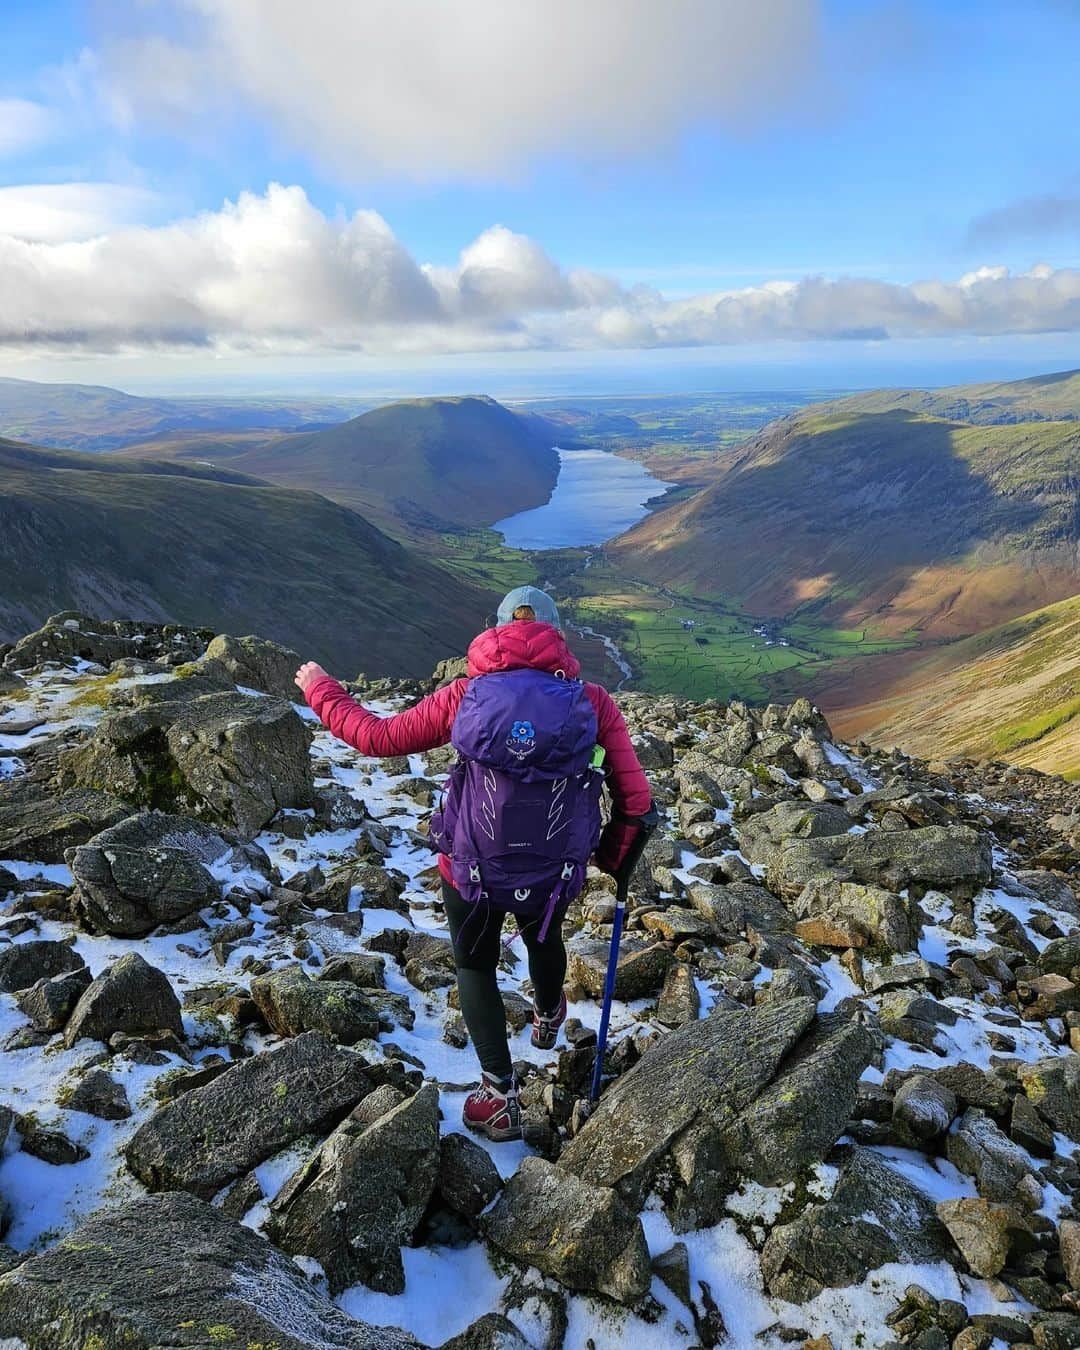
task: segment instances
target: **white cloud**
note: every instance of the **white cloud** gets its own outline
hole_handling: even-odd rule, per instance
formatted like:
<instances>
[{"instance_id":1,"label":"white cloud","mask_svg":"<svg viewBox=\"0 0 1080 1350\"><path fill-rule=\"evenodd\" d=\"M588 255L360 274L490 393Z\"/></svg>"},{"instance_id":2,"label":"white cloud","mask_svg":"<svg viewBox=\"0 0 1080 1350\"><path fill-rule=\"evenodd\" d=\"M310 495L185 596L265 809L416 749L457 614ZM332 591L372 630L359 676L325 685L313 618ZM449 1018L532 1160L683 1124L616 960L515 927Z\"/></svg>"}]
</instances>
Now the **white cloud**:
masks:
<instances>
[{"instance_id":1,"label":"white cloud","mask_svg":"<svg viewBox=\"0 0 1080 1350\"><path fill-rule=\"evenodd\" d=\"M53 113L39 103L17 98L1 98L0 103L0 159L16 155L39 144L52 134L54 127Z\"/></svg>"},{"instance_id":2,"label":"white cloud","mask_svg":"<svg viewBox=\"0 0 1080 1350\"><path fill-rule=\"evenodd\" d=\"M131 37L139 13L122 4L113 39L101 41L101 78L117 121L129 124L151 116L190 131L201 113L219 119L234 101L268 119L296 146L328 164L346 181L363 181L373 169L423 179L517 175L528 162L559 151L582 156L633 153L666 145L686 127L700 121L742 131L797 108L815 116L852 72L852 52L829 58L819 0L532 0L437 0L158 0L153 31ZM167 16L181 36L162 36Z\"/></svg>"},{"instance_id":3,"label":"white cloud","mask_svg":"<svg viewBox=\"0 0 1080 1350\"><path fill-rule=\"evenodd\" d=\"M0 187L0 235L24 240L54 242L83 239L112 231L144 216L156 200L155 194L147 190L118 184L69 182L60 184L37 184Z\"/></svg>"},{"instance_id":4,"label":"white cloud","mask_svg":"<svg viewBox=\"0 0 1080 1350\"><path fill-rule=\"evenodd\" d=\"M651 287L627 288L598 272L564 270L537 242L497 224L465 247L454 267L427 267L416 261L377 212L362 211L345 221L329 219L310 203L302 188L272 185L265 195L246 194L219 210L163 226L120 229L88 239L52 243L0 234L0 344L9 349L97 352L200 347L221 353L353 350L382 353L666 347L832 339L1021 334L1080 330L1080 271L1039 266L1019 275L997 266L977 269L954 281L930 280L904 285L874 279L809 277L670 299Z\"/></svg>"}]
</instances>

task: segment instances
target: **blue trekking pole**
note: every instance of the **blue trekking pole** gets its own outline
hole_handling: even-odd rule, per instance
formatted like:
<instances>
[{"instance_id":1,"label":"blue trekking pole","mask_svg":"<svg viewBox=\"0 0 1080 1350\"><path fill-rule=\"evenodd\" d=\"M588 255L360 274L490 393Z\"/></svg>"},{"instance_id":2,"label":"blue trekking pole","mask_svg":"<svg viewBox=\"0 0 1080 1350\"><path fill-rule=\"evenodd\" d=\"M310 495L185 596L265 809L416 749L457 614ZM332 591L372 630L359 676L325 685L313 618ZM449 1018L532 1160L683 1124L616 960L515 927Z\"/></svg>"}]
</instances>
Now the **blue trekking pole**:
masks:
<instances>
[{"instance_id":1,"label":"blue trekking pole","mask_svg":"<svg viewBox=\"0 0 1080 1350\"><path fill-rule=\"evenodd\" d=\"M640 817L620 817L621 823L637 825L637 832L626 855L615 874L616 886L616 906L604 988L596 1054L589 1101L593 1107L599 1099L604 1055L606 1050L611 1008L616 979L619 949L631 876L651 836L660 822L660 813L654 805L647 814Z\"/></svg>"}]
</instances>

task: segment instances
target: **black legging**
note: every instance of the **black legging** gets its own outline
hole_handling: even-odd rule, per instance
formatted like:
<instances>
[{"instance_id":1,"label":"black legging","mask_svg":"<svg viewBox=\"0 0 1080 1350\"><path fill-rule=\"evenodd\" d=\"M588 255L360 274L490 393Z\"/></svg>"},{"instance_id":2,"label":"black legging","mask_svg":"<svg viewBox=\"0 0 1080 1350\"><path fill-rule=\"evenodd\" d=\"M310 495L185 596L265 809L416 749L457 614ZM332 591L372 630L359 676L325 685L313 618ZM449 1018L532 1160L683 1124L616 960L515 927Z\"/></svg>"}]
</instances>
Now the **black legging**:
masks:
<instances>
[{"instance_id":1,"label":"black legging","mask_svg":"<svg viewBox=\"0 0 1080 1350\"><path fill-rule=\"evenodd\" d=\"M513 1071L507 1036L505 1014L496 976L502 941L504 911L465 901L454 887L443 881L442 897L453 943L461 1011L483 1071L504 1085L512 1076ZM542 1012L553 1012L558 1008L565 978L567 959L561 931L562 912L556 911L543 942L538 939L542 918L519 921L518 927L527 949L529 971L534 993L534 1005Z\"/></svg>"}]
</instances>

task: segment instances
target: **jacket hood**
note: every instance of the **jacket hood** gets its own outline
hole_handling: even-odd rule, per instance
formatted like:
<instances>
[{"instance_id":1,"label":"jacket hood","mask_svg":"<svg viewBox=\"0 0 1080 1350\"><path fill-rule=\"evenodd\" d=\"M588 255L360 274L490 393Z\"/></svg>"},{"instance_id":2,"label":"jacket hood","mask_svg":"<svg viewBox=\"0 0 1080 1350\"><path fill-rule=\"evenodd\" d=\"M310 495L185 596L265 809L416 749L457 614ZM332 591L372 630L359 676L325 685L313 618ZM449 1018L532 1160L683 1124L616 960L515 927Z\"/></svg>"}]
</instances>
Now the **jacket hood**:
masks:
<instances>
[{"instance_id":1,"label":"jacket hood","mask_svg":"<svg viewBox=\"0 0 1080 1350\"><path fill-rule=\"evenodd\" d=\"M568 678L576 678L580 673L580 663L570 650L561 632L548 624L531 621L515 621L508 624L485 630L472 641L467 654L469 676L519 669L535 669L555 673L562 670Z\"/></svg>"}]
</instances>

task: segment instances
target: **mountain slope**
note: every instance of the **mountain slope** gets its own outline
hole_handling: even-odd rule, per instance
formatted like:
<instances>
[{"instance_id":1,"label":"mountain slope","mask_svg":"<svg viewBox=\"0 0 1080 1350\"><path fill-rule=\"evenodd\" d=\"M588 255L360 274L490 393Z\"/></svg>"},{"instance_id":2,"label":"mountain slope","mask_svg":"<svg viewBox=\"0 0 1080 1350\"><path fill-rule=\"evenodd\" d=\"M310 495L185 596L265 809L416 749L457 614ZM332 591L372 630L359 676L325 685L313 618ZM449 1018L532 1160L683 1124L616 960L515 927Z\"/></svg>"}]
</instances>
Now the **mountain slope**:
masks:
<instances>
[{"instance_id":1,"label":"mountain slope","mask_svg":"<svg viewBox=\"0 0 1080 1350\"><path fill-rule=\"evenodd\" d=\"M969 634L1074 594L1080 586L1080 425L1069 422L1028 422L1010 425L971 426L900 409L877 413L846 413L836 404L775 422L728 457L715 484L681 505L658 512L608 547L610 555L625 571L706 597L736 598L753 614L779 617L796 613L823 626L868 626L882 635L949 637Z\"/></svg>"},{"instance_id":2,"label":"mountain slope","mask_svg":"<svg viewBox=\"0 0 1080 1350\"><path fill-rule=\"evenodd\" d=\"M286 399L245 398L221 399L190 397L167 399L134 396L108 387L0 378L0 437L70 449L104 451L177 432L246 429L310 429L339 422L359 411L367 401L326 397Z\"/></svg>"},{"instance_id":3,"label":"mountain slope","mask_svg":"<svg viewBox=\"0 0 1080 1350\"><path fill-rule=\"evenodd\" d=\"M829 405L834 411L853 413L899 410L921 413L952 420L982 425L1029 421L1080 420L1080 369L1033 377L1017 381L955 386L932 390L904 389L878 390L837 401Z\"/></svg>"},{"instance_id":4,"label":"mountain slope","mask_svg":"<svg viewBox=\"0 0 1080 1350\"><path fill-rule=\"evenodd\" d=\"M175 463L152 463L35 448L0 440L0 640L12 638L60 609L77 608L106 617L125 615L156 621L174 620L239 633L260 631L349 676L360 670L394 674L428 672L434 656L458 654L475 631L491 599L405 549L355 513L316 494L275 487L236 472Z\"/></svg>"},{"instance_id":5,"label":"mountain slope","mask_svg":"<svg viewBox=\"0 0 1080 1350\"><path fill-rule=\"evenodd\" d=\"M486 526L511 513L546 503L558 476L557 433L538 416L514 413L486 396L408 400L377 408L341 425L314 434L293 436L228 459L232 467L278 483L310 488L364 513L382 525L423 529Z\"/></svg>"},{"instance_id":6,"label":"mountain slope","mask_svg":"<svg viewBox=\"0 0 1080 1350\"><path fill-rule=\"evenodd\" d=\"M874 658L838 676L818 691L834 725L845 736L865 735L877 744L901 743L913 753L935 757L960 754L981 758L999 758L1080 779L1080 595L929 653L922 652L876 673Z\"/></svg>"}]
</instances>

